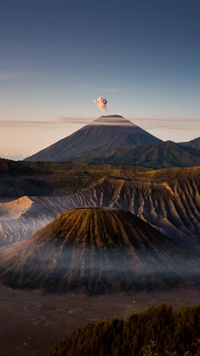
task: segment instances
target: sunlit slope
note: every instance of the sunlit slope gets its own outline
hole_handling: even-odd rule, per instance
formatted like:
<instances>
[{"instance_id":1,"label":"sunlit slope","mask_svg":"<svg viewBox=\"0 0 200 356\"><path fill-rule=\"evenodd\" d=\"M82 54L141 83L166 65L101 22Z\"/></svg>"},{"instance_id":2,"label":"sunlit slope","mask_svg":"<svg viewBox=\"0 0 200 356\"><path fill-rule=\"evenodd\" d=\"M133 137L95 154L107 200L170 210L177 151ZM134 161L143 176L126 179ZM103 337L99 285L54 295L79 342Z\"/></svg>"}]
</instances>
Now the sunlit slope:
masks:
<instances>
[{"instance_id":1,"label":"sunlit slope","mask_svg":"<svg viewBox=\"0 0 200 356\"><path fill-rule=\"evenodd\" d=\"M26 196L25 196L18 199L5 203L0 203L0 221L13 220L19 219L22 215L28 211L32 204L33 203L31 199L30 199Z\"/></svg>"},{"instance_id":2,"label":"sunlit slope","mask_svg":"<svg viewBox=\"0 0 200 356\"><path fill-rule=\"evenodd\" d=\"M77 208L69 211L25 241L11 246L0 258L0 281L14 287L38 288L42 287L48 290L58 290L62 291L77 290L85 290L89 292L100 292L122 290L132 288L149 288L162 283L172 286L177 282L186 281L191 275L191 268L194 275L198 272L194 262L187 252L173 243L153 228L129 212L118 210L99 208Z\"/></svg>"}]
</instances>

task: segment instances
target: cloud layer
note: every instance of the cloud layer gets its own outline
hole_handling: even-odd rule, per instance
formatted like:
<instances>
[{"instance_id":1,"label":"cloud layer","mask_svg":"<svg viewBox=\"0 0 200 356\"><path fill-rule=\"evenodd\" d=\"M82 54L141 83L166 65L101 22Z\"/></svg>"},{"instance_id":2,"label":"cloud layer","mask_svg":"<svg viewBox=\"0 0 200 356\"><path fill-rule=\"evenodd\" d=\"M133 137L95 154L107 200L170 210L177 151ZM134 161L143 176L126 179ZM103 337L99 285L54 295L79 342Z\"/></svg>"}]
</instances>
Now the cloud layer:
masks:
<instances>
[{"instance_id":1,"label":"cloud layer","mask_svg":"<svg viewBox=\"0 0 200 356\"><path fill-rule=\"evenodd\" d=\"M183 118L184 119L178 118L173 119L171 118L128 118L129 121L148 130L149 129L157 129L159 128L175 130L187 130L191 128L196 128L197 132L200 128L200 119L196 118L189 119ZM0 127L23 127L32 126L51 125L74 124L80 124L84 125L88 124L92 124L95 119L97 118L93 117L87 117L89 118L83 117L59 117L53 120L40 121L32 120L0 120Z\"/></svg>"}]
</instances>

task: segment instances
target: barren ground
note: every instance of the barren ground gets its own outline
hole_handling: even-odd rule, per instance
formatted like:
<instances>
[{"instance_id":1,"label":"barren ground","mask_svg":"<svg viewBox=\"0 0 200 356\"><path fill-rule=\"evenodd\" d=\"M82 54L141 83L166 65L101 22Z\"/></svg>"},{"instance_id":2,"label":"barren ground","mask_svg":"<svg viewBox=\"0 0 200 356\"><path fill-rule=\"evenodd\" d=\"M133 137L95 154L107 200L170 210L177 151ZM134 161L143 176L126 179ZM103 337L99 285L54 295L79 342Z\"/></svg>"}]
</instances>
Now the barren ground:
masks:
<instances>
[{"instance_id":1,"label":"barren ground","mask_svg":"<svg viewBox=\"0 0 200 356\"><path fill-rule=\"evenodd\" d=\"M176 308L185 303L192 304L200 304L200 290L194 287L184 288L168 291L163 291L132 293L122 293L98 296L93 296L69 294L45 294L41 291L37 291L13 290L4 286L0 286L0 356L43 356L51 349L54 344L78 327L82 326L89 321L95 321L103 319L107 317L119 317L124 319L134 312L143 311L147 306L163 303L170 303Z\"/></svg>"}]
</instances>

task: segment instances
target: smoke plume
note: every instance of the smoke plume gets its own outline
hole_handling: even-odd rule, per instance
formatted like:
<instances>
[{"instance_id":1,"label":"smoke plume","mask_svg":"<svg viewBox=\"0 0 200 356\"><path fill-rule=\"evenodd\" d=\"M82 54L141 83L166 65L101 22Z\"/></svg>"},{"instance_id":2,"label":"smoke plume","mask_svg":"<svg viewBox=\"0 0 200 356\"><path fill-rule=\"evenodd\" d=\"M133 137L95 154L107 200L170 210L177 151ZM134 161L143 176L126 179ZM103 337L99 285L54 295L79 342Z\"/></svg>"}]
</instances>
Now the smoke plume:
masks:
<instances>
[{"instance_id":1,"label":"smoke plume","mask_svg":"<svg viewBox=\"0 0 200 356\"><path fill-rule=\"evenodd\" d=\"M97 98L99 99L94 99L94 103L97 104L98 108L104 113L108 112L107 111L106 104L107 104L107 100L102 97Z\"/></svg>"}]
</instances>

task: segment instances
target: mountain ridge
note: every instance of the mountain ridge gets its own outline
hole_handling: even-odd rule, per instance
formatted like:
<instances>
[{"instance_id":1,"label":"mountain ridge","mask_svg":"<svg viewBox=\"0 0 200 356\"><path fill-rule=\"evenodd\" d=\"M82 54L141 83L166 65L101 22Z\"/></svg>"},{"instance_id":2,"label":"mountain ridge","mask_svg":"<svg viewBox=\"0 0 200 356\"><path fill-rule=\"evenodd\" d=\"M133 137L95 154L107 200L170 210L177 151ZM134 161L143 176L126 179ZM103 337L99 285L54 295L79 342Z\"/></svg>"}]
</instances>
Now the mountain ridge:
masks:
<instances>
[{"instance_id":1,"label":"mountain ridge","mask_svg":"<svg viewBox=\"0 0 200 356\"><path fill-rule=\"evenodd\" d=\"M199 179L200 167L184 168L166 168L154 170L131 166L92 165L84 163L40 163L22 162L26 167L31 168L28 175L24 175L24 171L16 171L18 177L1 174L0 185L1 202L11 202L23 195L27 195L33 202L29 209L17 219L0 220L0 247L6 246L27 238L66 211L77 206L98 206L113 207L128 210L148 222L164 234L175 241L192 246L199 244L200 230L200 184Z\"/></svg>"},{"instance_id":2,"label":"mountain ridge","mask_svg":"<svg viewBox=\"0 0 200 356\"><path fill-rule=\"evenodd\" d=\"M177 167L187 167L200 165L200 151L194 148L190 147L182 146L172 141L167 141L159 143L150 145L145 145L134 147L129 146L112 150L108 153L103 155L101 153L97 158L97 153L93 151L88 154L88 161L101 164L121 164L122 162L128 164L133 164L150 167L156 168Z\"/></svg>"},{"instance_id":3,"label":"mountain ridge","mask_svg":"<svg viewBox=\"0 0 200 356\"><path fill-rule=\"evenodd\" d=\"M190 147L195 148L199 150L200 150L200 137L199 137L197 138L196 138L192 140L185 142L180 142L179 145Z\"/></svg>"}]
</instances>

